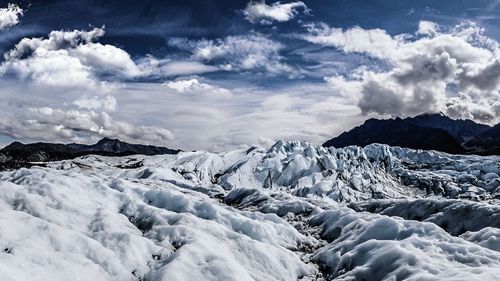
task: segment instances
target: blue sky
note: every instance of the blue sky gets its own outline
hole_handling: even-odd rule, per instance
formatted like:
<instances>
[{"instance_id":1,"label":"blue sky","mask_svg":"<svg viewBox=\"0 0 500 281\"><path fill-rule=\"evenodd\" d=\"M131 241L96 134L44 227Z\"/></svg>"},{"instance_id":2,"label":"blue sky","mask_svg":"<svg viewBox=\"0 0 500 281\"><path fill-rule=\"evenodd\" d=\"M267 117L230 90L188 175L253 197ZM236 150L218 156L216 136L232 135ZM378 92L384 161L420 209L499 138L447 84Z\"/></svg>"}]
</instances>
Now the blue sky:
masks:
<instances>
[{"instance_id":1,"label":"blue sky","mask_svg":"<svg viewBox=\"0 0 500 281\"><path fill-rule=\"evenodd\" d=\"M66 1L0 1L0 51L4 54L0 66L0 109L4 113L0 123L0 144L14 140L31 141L92 142L104 137L115 137L130 141L156 144L185 149L205 149L215 151L255 144L266 145L278 139L306 140L317 144L372 117L410 116L426 112L441 111L454 118L467 118L492 125L499 121L500 113L499 83L500 77L499 47L500 1L266 1Z\"/></svg>"}]
</instances>

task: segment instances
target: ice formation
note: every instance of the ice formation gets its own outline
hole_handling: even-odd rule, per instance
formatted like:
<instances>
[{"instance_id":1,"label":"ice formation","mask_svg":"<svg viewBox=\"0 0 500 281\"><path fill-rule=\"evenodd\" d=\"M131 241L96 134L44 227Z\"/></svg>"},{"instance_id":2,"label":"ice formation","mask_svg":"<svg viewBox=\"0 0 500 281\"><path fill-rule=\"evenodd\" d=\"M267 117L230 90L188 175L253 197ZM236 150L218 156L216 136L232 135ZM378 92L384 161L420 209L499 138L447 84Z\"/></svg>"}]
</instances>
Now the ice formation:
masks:
<instances>
[{"instance_id":1,"label":"ice formation","mask_svg":"<svg viewBox=\"0 0 500 281\"><path fill-rule=\"evenodd\" d=\"M0 251L0 280L398 280L497 280L500 275L500 210L497 199L500 195L500 157L459 156L431 151L419 151L374 144L363 148L351 146L341 149L316 147L304 142L278 142L270 148L255 147L223 153L183 152L176 155L111 157L89 156L0 173Z\"/></svg>"}]
</instances>

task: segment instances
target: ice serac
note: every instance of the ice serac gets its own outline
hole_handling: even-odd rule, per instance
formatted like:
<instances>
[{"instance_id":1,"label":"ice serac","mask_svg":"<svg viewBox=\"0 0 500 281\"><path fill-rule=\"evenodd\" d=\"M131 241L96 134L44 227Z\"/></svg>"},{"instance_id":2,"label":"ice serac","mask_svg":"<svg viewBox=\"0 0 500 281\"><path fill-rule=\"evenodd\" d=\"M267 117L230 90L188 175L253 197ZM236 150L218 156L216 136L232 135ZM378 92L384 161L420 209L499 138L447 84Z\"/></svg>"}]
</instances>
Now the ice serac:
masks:
<instances>
[{"instance_id":1,"label":"ice serac","mask_svg":"<svg viewBox=\"0 0 500 281\"><path fill-rule=\"evenodd\" d=\"M432 195L438 195L450 198L460 198L491 199L500 195L500 179L498 175L500 171L500 157L496 156L487 157L454 155L433 151L414 150L377 144L372 144L364 147L352 146L339 149L331 147L316 147L304 142L285 142L279 141L268 150L255 149L226 169L219 179L219 184L228 190L237 187L265 188L282 190L299 197L317 196L338 202L349 202L369 199L396 198L411 198Z\"/></svg>"},{"instance_id":2,"label":"ice serac","mask_svg":"<svg viewBox=\"0 0 500 281\"><path fill-rule=\"evenodd\" d=\"M232 167L228 169L220 179L220 184L228 190L239 186L255 188L275 189L282 190L299 197L320 196L328 200L339 202L346 201L357 201L375 197L388 198L404 197L408 194L419 193L419 189L403 190L397 179L386 171L391 168L392 161L390 152L381 146L376 149L369 147L365 149L357 147L351 147L343 149L316 147L304 142L284 142L280 141L267 150L255 149ZM371 160L364 151L369 151Z\"/></svg>"},{"instance_id":3,"label":"ice serac","mask_svg":"<svg viewBox=\"0 0 500 281\"><path fill-rule=\"evenodd\" d=\"M0 279L7 280L69 280L79 277L92 280L349 280L495 280L500 274L500 223L498 199L500 192L500 157L465 156L373 144L363 147L327 148L303 142L278 142L269 148L255 147L222 153L200 151L151 156L135 155L116 157L89 155L73 159L38 164L29 168L0 172L0 252Z\"/></svg>"}]
</instances>

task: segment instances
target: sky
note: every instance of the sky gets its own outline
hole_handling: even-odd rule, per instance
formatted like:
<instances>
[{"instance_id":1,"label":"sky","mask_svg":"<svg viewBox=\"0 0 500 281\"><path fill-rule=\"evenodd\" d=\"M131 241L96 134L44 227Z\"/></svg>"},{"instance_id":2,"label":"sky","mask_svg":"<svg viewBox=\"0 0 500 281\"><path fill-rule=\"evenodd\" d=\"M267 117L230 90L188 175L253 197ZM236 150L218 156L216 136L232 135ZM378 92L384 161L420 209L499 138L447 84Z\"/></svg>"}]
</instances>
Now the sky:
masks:
<instances>
[{"instance_id":1,"label":"sky","mask_svg":"<svg viewBox=\"0 0 500 281\"><path fill-rule=\"evenodd\" d=\"M371 118L407 117L429 112L441 112L453 118L465 118L492 125L500 122L500 1L317 0L313 1L228 1L84 0L0 1L0 147L15 140L26 142L36 141L93 143L104 137L118 138L128 142L152 144L187 150L221 151L253 145L267 146L278 140L304 140L317 145Z\"/></svg>"}]
</instances>

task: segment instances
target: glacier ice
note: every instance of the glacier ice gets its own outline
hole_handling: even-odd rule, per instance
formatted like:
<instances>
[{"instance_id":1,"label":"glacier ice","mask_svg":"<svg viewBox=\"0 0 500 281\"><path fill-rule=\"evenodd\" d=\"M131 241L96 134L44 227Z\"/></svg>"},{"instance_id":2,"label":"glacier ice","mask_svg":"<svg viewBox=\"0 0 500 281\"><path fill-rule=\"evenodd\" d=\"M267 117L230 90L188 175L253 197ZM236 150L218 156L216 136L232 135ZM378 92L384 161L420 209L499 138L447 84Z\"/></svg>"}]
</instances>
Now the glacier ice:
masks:
<instances>
[{"instance_id":1,"label":"glacier ice","mask_svg":"<svg viewBox=\"0 0 500 281\"><path fill-rule=\"evenodd\" d=\"M0 280L63 280L74 279L97 280L495 280L500 273L500 205L500 157L460 156L431 151L421 151L375 144L362 148L354 146L338 149L313 146L305 142L278 142L269 148L255 147L222 153L182 152L176 155L111 157L88 156L9 171L0 172L0 251Z\"/></svg>"}]
</instances>

